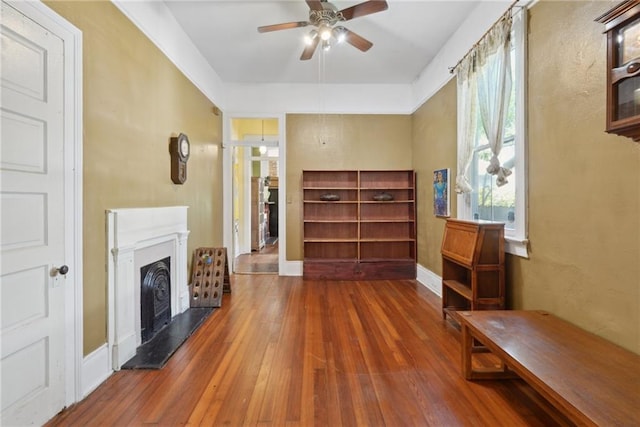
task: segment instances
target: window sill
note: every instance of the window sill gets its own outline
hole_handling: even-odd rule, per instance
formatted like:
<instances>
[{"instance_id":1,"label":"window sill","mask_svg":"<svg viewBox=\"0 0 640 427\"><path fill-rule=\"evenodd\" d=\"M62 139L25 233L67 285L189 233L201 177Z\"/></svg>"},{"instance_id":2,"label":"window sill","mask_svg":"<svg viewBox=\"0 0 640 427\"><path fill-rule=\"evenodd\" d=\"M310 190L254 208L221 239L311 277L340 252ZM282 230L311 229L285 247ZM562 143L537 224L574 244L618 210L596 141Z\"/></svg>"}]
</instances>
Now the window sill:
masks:
<instances>
[{"instance_id":1,"label":"window sill","mask_svg":"<svg viewBox=\"0 0 640 427\"><path fill-rule=\"evenodd\" d=\"M519 239L515 237L505 236L505 252L513 255L529 259L528 252L528 239Z\"/></svg>"}]
</instances>

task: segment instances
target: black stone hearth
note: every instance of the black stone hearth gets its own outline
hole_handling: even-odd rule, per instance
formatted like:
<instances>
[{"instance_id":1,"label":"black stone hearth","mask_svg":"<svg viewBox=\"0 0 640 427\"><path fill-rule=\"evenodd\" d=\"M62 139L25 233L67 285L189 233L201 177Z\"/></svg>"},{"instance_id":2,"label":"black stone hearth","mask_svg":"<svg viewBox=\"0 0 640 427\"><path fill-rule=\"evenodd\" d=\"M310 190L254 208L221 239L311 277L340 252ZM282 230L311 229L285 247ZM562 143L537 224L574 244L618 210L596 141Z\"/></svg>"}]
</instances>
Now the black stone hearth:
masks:
<instances>
[{"instance_id":1,"label":"black stone hearth","mask_svg":"<svg viewBox=\"0 0 640 427\"><path fill-rule=\"evenodd\" d=\"M122 366L121 369L160 369L166 364L169 359L184 342L206 319L215 309L208 307L203 308L191 308L182 313L175 316L170 323L156 333L154 337L136 349L136 355Z\"/></svg>"}]
</instances>

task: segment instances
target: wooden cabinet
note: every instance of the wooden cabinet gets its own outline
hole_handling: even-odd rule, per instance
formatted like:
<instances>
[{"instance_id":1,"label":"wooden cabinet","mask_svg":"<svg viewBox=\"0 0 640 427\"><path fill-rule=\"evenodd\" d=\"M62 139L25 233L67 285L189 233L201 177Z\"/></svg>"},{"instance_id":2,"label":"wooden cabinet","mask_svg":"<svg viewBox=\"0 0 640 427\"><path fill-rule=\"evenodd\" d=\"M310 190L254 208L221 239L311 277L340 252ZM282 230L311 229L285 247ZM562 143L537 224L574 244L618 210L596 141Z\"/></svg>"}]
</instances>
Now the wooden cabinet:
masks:
<instances>
[{"instance_id":1,"label":"wooden cabinet","mask_svg":"<svg viewBox=\"0 0 640 427\"><path fill-rule=\"evenodd\" d=\"M396 171L364 171L345 170L341 171L303 171L304 277L337 280L403 279L416 278L415 172L406 170Z\"/></svg>"},{"instance_id":2,"label":"wooden cabinet","mask_svg":"<svg viewBox=\"0 0 640 427\"><path fill-rule=\"evenodd\" d=\"M456 310L493 310L505 308L504 232L504 224L500 223L483 221L466 221L454 219L448 219L446 224L441 248L442 258L442 316L446 319L447 314L456 321Z\"/></svg>"},{"instance_id":3,"label":"wooden cabinet","mask_svg":"<svg viewBox=\"0 0 640 427\"><path fill-rule=\"evenodd\" d=\"M266 224L265 210L264 187L264 178L258 177L251 177L251 247L252 251L259 251L265 246Z\"/></svg>"},{"instance_id":4,"label":"wooden cabinet","mask_svg":"<svg viewBox=\"0 0 640 427\"><path fill-rule=\"evenodd\" d=\"M636 0L628 0L620 3L603 15L595 20L604 24L607 37L607 113L606 128L607 132L630 137L635 141L640 141L640 49L638 45L638 39L640 39L640 3Z\"/></svg>"}]
</instances>

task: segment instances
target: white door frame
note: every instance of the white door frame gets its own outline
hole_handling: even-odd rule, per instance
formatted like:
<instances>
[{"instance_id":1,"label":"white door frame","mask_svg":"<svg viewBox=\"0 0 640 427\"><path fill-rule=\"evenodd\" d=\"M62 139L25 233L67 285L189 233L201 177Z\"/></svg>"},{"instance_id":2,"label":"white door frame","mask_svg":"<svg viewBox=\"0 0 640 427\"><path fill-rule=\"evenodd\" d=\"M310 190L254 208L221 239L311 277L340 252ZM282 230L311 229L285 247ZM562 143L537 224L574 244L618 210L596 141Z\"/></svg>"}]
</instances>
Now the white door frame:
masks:
<instances>
[{"instance_id":1,"label":"white door frame","mask_svg":"<svg viewBox=\"0 0 640 427\"><path fill-rule=\"evenodd\" d=\"M288 264L286 257L286 210L287 206L286 195L286 125L284 113L234 113L224 113L223 128L223 214L223 245L231 249L227 252L233 254L235 249L233 245L233 203L232 196L233 178L232 151L232 119L269 119L274 118L278 120L278 140L279 154L278 161L279 189L278 193L279 215L278 241L279 239L278 253L279 275L283 276L292 275L301 275L296 267Z\"/></svg>"},{"instance_id":2,"label":"white door frame","mask_svg":"<svg viewBox=\"0 0 640 427\"><path fill-rule=\"evenodd\" d=\"M65 405L69 406L83 398L81 371L83 358L83 323L82 294L83 273L82 254L82 107L82 32L62 17L41 2L6 1L14 8L32 20L61 38L64 43L64 151L65 166L64 174L65 244L65 262L70 268L65 280L65 312L64 316L65 328L64 334L65 344Z\"/></svg>"}]
</instances>

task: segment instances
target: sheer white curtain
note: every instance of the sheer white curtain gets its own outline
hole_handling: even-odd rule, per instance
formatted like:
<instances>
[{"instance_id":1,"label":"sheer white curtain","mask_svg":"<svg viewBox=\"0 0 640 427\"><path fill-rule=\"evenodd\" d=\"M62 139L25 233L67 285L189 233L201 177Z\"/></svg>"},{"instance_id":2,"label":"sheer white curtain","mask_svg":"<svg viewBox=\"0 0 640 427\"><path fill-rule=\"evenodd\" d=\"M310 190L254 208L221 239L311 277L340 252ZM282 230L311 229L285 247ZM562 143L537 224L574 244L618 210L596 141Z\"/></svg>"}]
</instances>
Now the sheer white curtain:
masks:
<instances>
[{"instance_id":1,"label":"sheer white curtain","mask_svg":"<svg viewBox=\"0 0 640 427\"><path fill-rule=\"evenodd\" d=\"M457 79L458 107L458 135L457 172L455 188L457 193L472 193L472 188L468 174L473 154L477 123L477 82L476 73L474 65L475 60L475 56L473 53L466 56L456 69Z\"/></svg>"},{"instance_id":2,"label":"sheer white curtain","mask_svg":"<svg viewBox=\"0 0 640 427\"><path fill-rule=\"evenodd\" d=\"M511 31L512 21L510 13L491 29L479 47L480 65L478 75L478 102L481 121L493 155L487 168L487 172L492 175L497 175L496 184L501 186L507 183L506 177L511 174L510 170L500 165L498 157L502 148L504 129L504 124L511 94L512 81L510 60L511 56Z\"/></svg>"},{"instance_id":3,"label":"sheer white curtain","mask_svg":"<svg viewBox=\"0 0 640 427\"><path fill-rule=\"evenodd\" d=\"M472 189L468 175L476 140L477 118L479 116L493 154L487 172L498 177L496 182L499 187L507 182L506 177L511 174L510 170L501 165L498 157L502 148L505 117L510 98L512 81L510 61L511 42L510 38L512 21L510 12L498 22L489 31L461 62L456 69L458 88L458 105L462 107L458 113L458 175L456 179L456 192L461 193L471 193Z\"/></svg>"}]
</instances>

